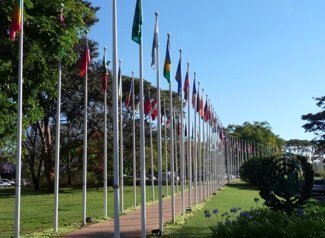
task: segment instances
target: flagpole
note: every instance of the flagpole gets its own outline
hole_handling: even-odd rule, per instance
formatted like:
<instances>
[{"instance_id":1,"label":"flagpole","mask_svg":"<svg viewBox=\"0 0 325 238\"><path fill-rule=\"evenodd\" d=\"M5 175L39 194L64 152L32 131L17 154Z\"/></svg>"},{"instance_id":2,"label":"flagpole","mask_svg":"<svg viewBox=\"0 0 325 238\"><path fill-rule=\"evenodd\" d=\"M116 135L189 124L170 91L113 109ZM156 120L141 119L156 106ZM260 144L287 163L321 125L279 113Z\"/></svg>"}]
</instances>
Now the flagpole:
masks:
<instances>
[{"instance_id":1,"label":"flagpole","mask_svg":"<svg viewBox=\"0 0 325 238\"><path fill-rule=\"evenodd\" d=\"M199 184L199 201L202 202L202 163L201 158L202 160L201 151L201 119L200 110L201 110L200 106L200 102L199 100L199 104L196 106L199 107L199 115L198 119L199 127L198 146L198 162ZM200 90L200 82L198 82L198 94ZM202 94L201 98L203 96ZM200 101L200 98L199 99Z\"/></svg>"},{"instance_id":2,"label":"flagpole","mask_svg":"<svg viewBox=\"0 0 325 238\"><path fill-rule=\"evenodd\" d=\"M159 40L157 35L157 45L155 48L156 58L156 68L157 88L157 94L158 106L157 104L158 112L158 119L157 123L158 129L157 127L158 139L158 190L159 210L159 229L161 234L163 231L163 204L162 195L163 197L162 190L162 152L161 131L161 103L160 82L159 61ZM157 11L155 12L157 27L157 33L158 35L158 20L159 12Z\"/></svg>"},{"instance_id":3,"label":"flagpole","mask_svg":"<svg viewBox=\"0 0 325 238\"><path fill-rule=\"evenodd\" d=\"M154 108L151 107L151 110L149 114L149 119L150 137L150 155L151 173L151 181L152 197L152 201L154 201L154 174L153 169L154 165L153 158L153 150L152 133L152 115ZM149 99L151 103L150 88L150 86L148 90L149 92Z\"/></svg>"},{"instance_id":4,"label":"flagpole","mask_svg":"<svg viewBox=\"0 0 325 238\"><path fill-rule=\"evenodd\" d=\"M133 129L132 127L133 135L133 199L133 205L135 208L137 204L136 203L136 149L135 132L135 102L134 87L135 89L134 80L134 71L132 71L132 86L133 84L132 91L132 111Z\"/></svg>"},{"instance_id":5,"label":"flagpole","mask_svg":"<svg viewBox=\"0 0 325 238\"><path fill-rule=\"evenodd\" d=\"M82 219L83 225L86 225L86 220L87 192L87 120L88 100L88 67L86 67L85 77L84 90L84 132L83 151L83 189L82 204L83 204ZM88 31L86 31L86 47L88 47Z\"/></svg>"},{"instance_id":6,"label":"flagpole","mask_svg":"<svg viewBox=\"0 0 325 238\"><path fill-rule=\"evenodd\" d=\"M175 221L175 199L174 188L175 190L174 181L174 149L173 130L172 120L173 116L173 108L172 89L172 80L169 80L169 90L170 112L170 133L169 137L170 147L170 153L171 173L171 211L172 223L176 222ZM167 35L168 40L168 44L170 42L170 38L171 34L169 32ZM168 172L167 170L167 166L166 167L166 173ZM167 164L167 160L166 160L166 164ZM168 49L167 49L168 51L170 50ZM166 158L167 159L167 155Z\"/></svg>"},{"instance_id":7,"label":"flagpole","mask_svg":"<svg viewBox=\"0 0 325 238\"><path fill-rule=\"evenodd\" d=\"M192 168L191 149L191 137L189 132L188 135L188 139L187 137L188 145L187 143L188 149L187 147L188 169L188 178L189 182L188 187L189 185L188 202L188 207L191 208L191 204L192 196L191 198L192 180ZM188 99L188 131L190 131L191 120L190 113L190 82L188 82L187 94L188 96L187 101ZM187 62L187 70L189 76L189 68L190 62Z\"/></svg>"},{"instance_id":8,"label":"flagpole","mask_svg":"<svg viewBox=\"0 0 325 238\"><path fill-rule=\"evenodd\" d=\"M104 173L103 184L104 190L104 194L103 209L104 217L107 217L107 87L105 87L104 90L104 152ZM106 54L107 47L104 47L104 58L106 59ZM105 76L103 77L107 77L106 74L106 60L105 60L104 59L105 69ZM105 83L107 83L106 80Z\"/></svg>"},{"instance_id":9,"label":"flagpole","mask_svg":"<svg viewBox=\"0 0 325 238\"><path fill-rule=\"evenodd\" d=\"M197 142L196 119L197 97L197 93L194 95L191 96L194 97L194 113L193 117L194 123L194 181L195 195L195 199L194 201L196 205L197 203L197 196L198 198L197 189L197 154ZM194 72L194 84L196 81L196 72Z\"/></svg>"},{"instance_id":10,"label":"flagpole","mask_svg":"<svg viewBox=\"0 0 325 238\"><path fill-rule=\"evenodd\" d=\"M168 180L169 182L168 173L168 166L167 149L167 132L166 134L167 117L165 103L165 98L163 102L164 108L164 116L165 114L164 123L164 137L165 153L165 172L166 188L166 196L168 196Z\"/></svg>"},{"instance_id":11,"label":"flagpole","mask_svg":"<svg viewBox=\"0 0 325 238\"><path fill-rule=\"evenodd\" d=\"M176 184L176 194L178 191L178 176L179 178L178 173L179 175L178 170L178 159L177 142L177 137L178 135L177 136L176 120L175 122L176 118L176 112L174 109L173 117L174 121L173 119L174 133L174 139L175 137L174 142L175 154L174 158L176 159L174 159L175 165L175 172L176 176L175 180Z\"/></svg>"},{"instance_id":12,"label":"flagpole","mask_svg":"<svg viewBox=\"0 0 325 238\"><path fill-rule=\"evenodd\" d=\"M185 205L184 188L184 181L185 183L184 172L185 167L184 160L184 123L183 106L184 108L183 101L183 91L181 88L180 92L181 110L180 109L181 125L180 146L180 162L181 172L181 210L183 215L185 210L184 203ZM182 49L179 49L179 54L180 54L179 58L181 63L182 55Z\"/></svg>"},{"instance_id":13,"label":"flagpole","mask_svg":"<svg viewBox=\"0 0 325 238\"><path fill-rule=\"evenodd\" d=\"M124 209L124 165L124 160L123 156L124 152L123 143L123 103L122 96L123 94L122 75L120 71L119 81L120 80L119 90L120 96L120 140L120 166L119 170L120 174L120 212L122 213ZM119 69L121 69L121 65L122 61L120 58L119 63Z\"/></svg>"},{"instance_id":14,"label":"flagpole","mask_svg":"<svg viewBox=\"0 0 325 238\"><path fill-rule=\"evenodd\" d=\"M141 184L141 232L142 238L146 238L146 184L145 175L146 171L145 160L145 143L144 122L144 116L143 87L144 89L143 80L143 51L142 46L143 42L142 39L139 45L139 61L140 83L140 135L140 156Z\"/></svg>"},{"instance_id":15,"label":"flagpole","mask_svg":"<svg viewBox=\"0 0 325 238\"><path fill-rule=\"evenodd\" d=\"M202 128L203 132L202 139L203 140L202 143L203 149L202 147L203 155L202 161L203 165L203 176L204 174L203 181L203 199L205 199L207 198L206 193L206 175L206 155L205 151L206 147L205 127L205 123L204 125L205 119L204 121L205 114L205 110L204 112L202 122ZM202 89L202 96L204 99L204 89Z\"/></svg>"},{"instance_id":16,"label":"flagpole","mask_svg":"<svg viewBox=\"0 0 325 238\"><path fill-rule=\"evenodd\" d=\"M119 144L118 121L119 121L118 114L118 68L117 70L118 64L118 59L117 36L117 11L116 0L113 0L112 3L113 3L112 7L113 27L112 26L113 58L112 60L113 64L113 76L112 83L113 89L112 87L113 106L112 104L113 110L113 144L114 148L113 152L114 164L114 187L113 185L114 191L114 238L120 238L120 224L119 213L120 209L119 188Z\"/></svg>"},{"instance_id":17,"label":"flagpole","mask_svg":"<svg viewBox=\"0 0 325 238\"><path fill-rule=\"evenodd\" d=\"M21 185L21 167L22 145L22 117L23 117L22 113L23 85L23 36L24 30L23 32L24 23L23 25L24 19L23 15L24 7L24 2L25 1L21 0L21 7L20 5L21 13L21 30L19 40L19 48L18 79L18 96L17 115L18 113L17 122L17 135L16 167L16 178L15 185L16 189L15 194L15 237L18 238L20 234L20 215Z\"/></svg>"},{"instance_id":18,"label":"flagpole","mask_svg":"<svg viewBox=\"0 0 325 238\"><path fill-rule=\"evenodd\" d=\"M58 208L59 202L58 198L59 190L59 166L60 146L60 126L61 98L61 77L62 71L61 64L61 60L59 60L58 67L58 79L57 98L57 102L56 123L56 136L55 153L55 157L54 178L54 232L58 232Z\"/></svg>"}]
</instances>

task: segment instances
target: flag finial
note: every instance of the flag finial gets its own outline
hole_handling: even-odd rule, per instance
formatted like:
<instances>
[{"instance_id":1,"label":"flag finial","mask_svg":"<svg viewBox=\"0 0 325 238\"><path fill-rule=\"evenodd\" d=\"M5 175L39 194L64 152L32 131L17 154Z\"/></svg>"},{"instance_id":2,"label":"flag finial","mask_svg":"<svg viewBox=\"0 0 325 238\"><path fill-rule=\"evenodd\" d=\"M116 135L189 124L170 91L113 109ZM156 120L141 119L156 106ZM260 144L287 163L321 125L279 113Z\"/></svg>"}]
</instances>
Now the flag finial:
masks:
<instances>
[{"instance_id":1,"label":"flag finial","mask_svg":"<svg viewBox=\"0 0 325 238\"><path fill-rule=\"evenodd\" d=\"M167 37L170 38L171 34L172 33L167 33Z\"/></svg>"},{"instance_id":2,"label":"flag finial","mask_svg":"<svg viewBox=\"0 0 325 238\"><path fill-rule=\"evenodd\" d=\"M157 10L155 13L156 18L157 16L158 18L159 13Z\"/></svg>"}]
</instances>

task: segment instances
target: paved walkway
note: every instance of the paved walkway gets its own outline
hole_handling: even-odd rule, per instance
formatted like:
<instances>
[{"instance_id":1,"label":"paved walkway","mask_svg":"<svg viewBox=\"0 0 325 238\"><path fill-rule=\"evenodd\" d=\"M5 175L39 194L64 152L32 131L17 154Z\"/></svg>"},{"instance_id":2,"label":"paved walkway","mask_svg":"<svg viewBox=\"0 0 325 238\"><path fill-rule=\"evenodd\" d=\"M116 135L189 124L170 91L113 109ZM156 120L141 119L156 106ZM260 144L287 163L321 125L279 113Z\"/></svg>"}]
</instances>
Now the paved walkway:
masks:
<instances>
[{"instance_id":1,"label":"paved walkway","mask_svg":"<svg viewBox=\"0 0 325 238\"><path fill-rule=\"evenodd\" d=\"M81 229L66 235L65 238L72 238L79 237L83 238L88 237L100 238L103 237L107 238L114 237L114 219L112 219L107 221L92 225ZM134 211L130 211L128 214L120 216L120 230L121 238L128 238L141 237L141 210L140 208ZM159 229L159 205L157 201L155 204L147 205L146 214L147 215L146 230L147 234L151 234L151 230ZM169 197L163 200L163 224L171 220L171 198ZM181 214L181 193L178 193L175 198L175 211L176 215ZM188 206L188 192L185 192L184 195L185 199L184 208L186 209ZM192 199L191 202L194 203L194 188L191 195Z\"/></svg>"}]
</instances>

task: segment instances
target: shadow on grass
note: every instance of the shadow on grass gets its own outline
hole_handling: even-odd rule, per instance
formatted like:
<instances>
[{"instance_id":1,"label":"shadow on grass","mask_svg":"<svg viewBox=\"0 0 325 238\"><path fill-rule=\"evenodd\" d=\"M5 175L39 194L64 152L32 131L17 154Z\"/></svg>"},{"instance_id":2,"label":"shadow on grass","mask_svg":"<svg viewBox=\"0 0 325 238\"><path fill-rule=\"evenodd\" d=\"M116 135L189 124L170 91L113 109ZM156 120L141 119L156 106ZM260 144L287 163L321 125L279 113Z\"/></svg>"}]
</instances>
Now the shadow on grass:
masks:
<instances>
[{"instance_id":1,"label":"shadow on grass","mask_svg":"<svg viewBox=\"0 0 325 238\"><path fill-rule=\"evenodd\" d=\"M50 195L55 193L53 192L51 192L46 189L42 189L37 191L32 188L26 187L21 189L21 195ZM15 197L15 187L10 187L8 188L4 188L0 189L0 198L6 198ZM82 189L80 188L76 188L72 187L74 188L63 188L59 190L59 193L62 194L73 194L77 191L79 190L81 193Z\"/></svg>"},{"instance_id":2,"label":"shadow on grass","mask_svg":"<svg viewBox=\"0 0 325 238\"><path fill-rule=\"evenodd\" d=\"M234 188L238 189L247 190L258 190L257 188L252 186L248 184L243 182L238 182L240 183L227 184L226 187Z\"/></svg>"}]
</instances>

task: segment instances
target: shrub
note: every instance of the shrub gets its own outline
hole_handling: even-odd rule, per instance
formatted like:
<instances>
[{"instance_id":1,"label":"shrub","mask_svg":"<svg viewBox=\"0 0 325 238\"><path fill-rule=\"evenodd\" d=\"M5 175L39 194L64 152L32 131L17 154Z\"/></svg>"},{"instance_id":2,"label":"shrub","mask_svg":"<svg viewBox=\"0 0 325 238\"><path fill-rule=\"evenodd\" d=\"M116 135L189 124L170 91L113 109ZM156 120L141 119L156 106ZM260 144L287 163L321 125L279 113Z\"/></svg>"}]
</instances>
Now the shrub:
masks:
<instances>
[{"instance_id":1,"label":"shrub","mask_svg":"<svg viewBox=\"0 0 325 238\"><path fill-rule=\"evenodd\" d=\"M239 216L232 219L228 217L219 222L215 225L210 227L212 233L212 237L225 238L245 238L249 237L272 238L302 238L306 237L315 238L325 237L325 213L320 212L319 207L313 207L306 211L297 208L296 212L290 215L282 211L275 211L264 208L249 210L251 211L241 211Z\"/></svg>"},{"instance_id":2,"label":"shrub","mask_svg":"<svg viewBox=\"0 0 325 238\"><path fill-rule=\"evenodd\" d=\"M273 171L272 166L275 160L271 157L256 157L249 160L245 161L241 167L240 168L240 176L242 180L248 183L253 186L258 187L266 180L265 176L270 174Z\"/></svg>"}]
</instances>

